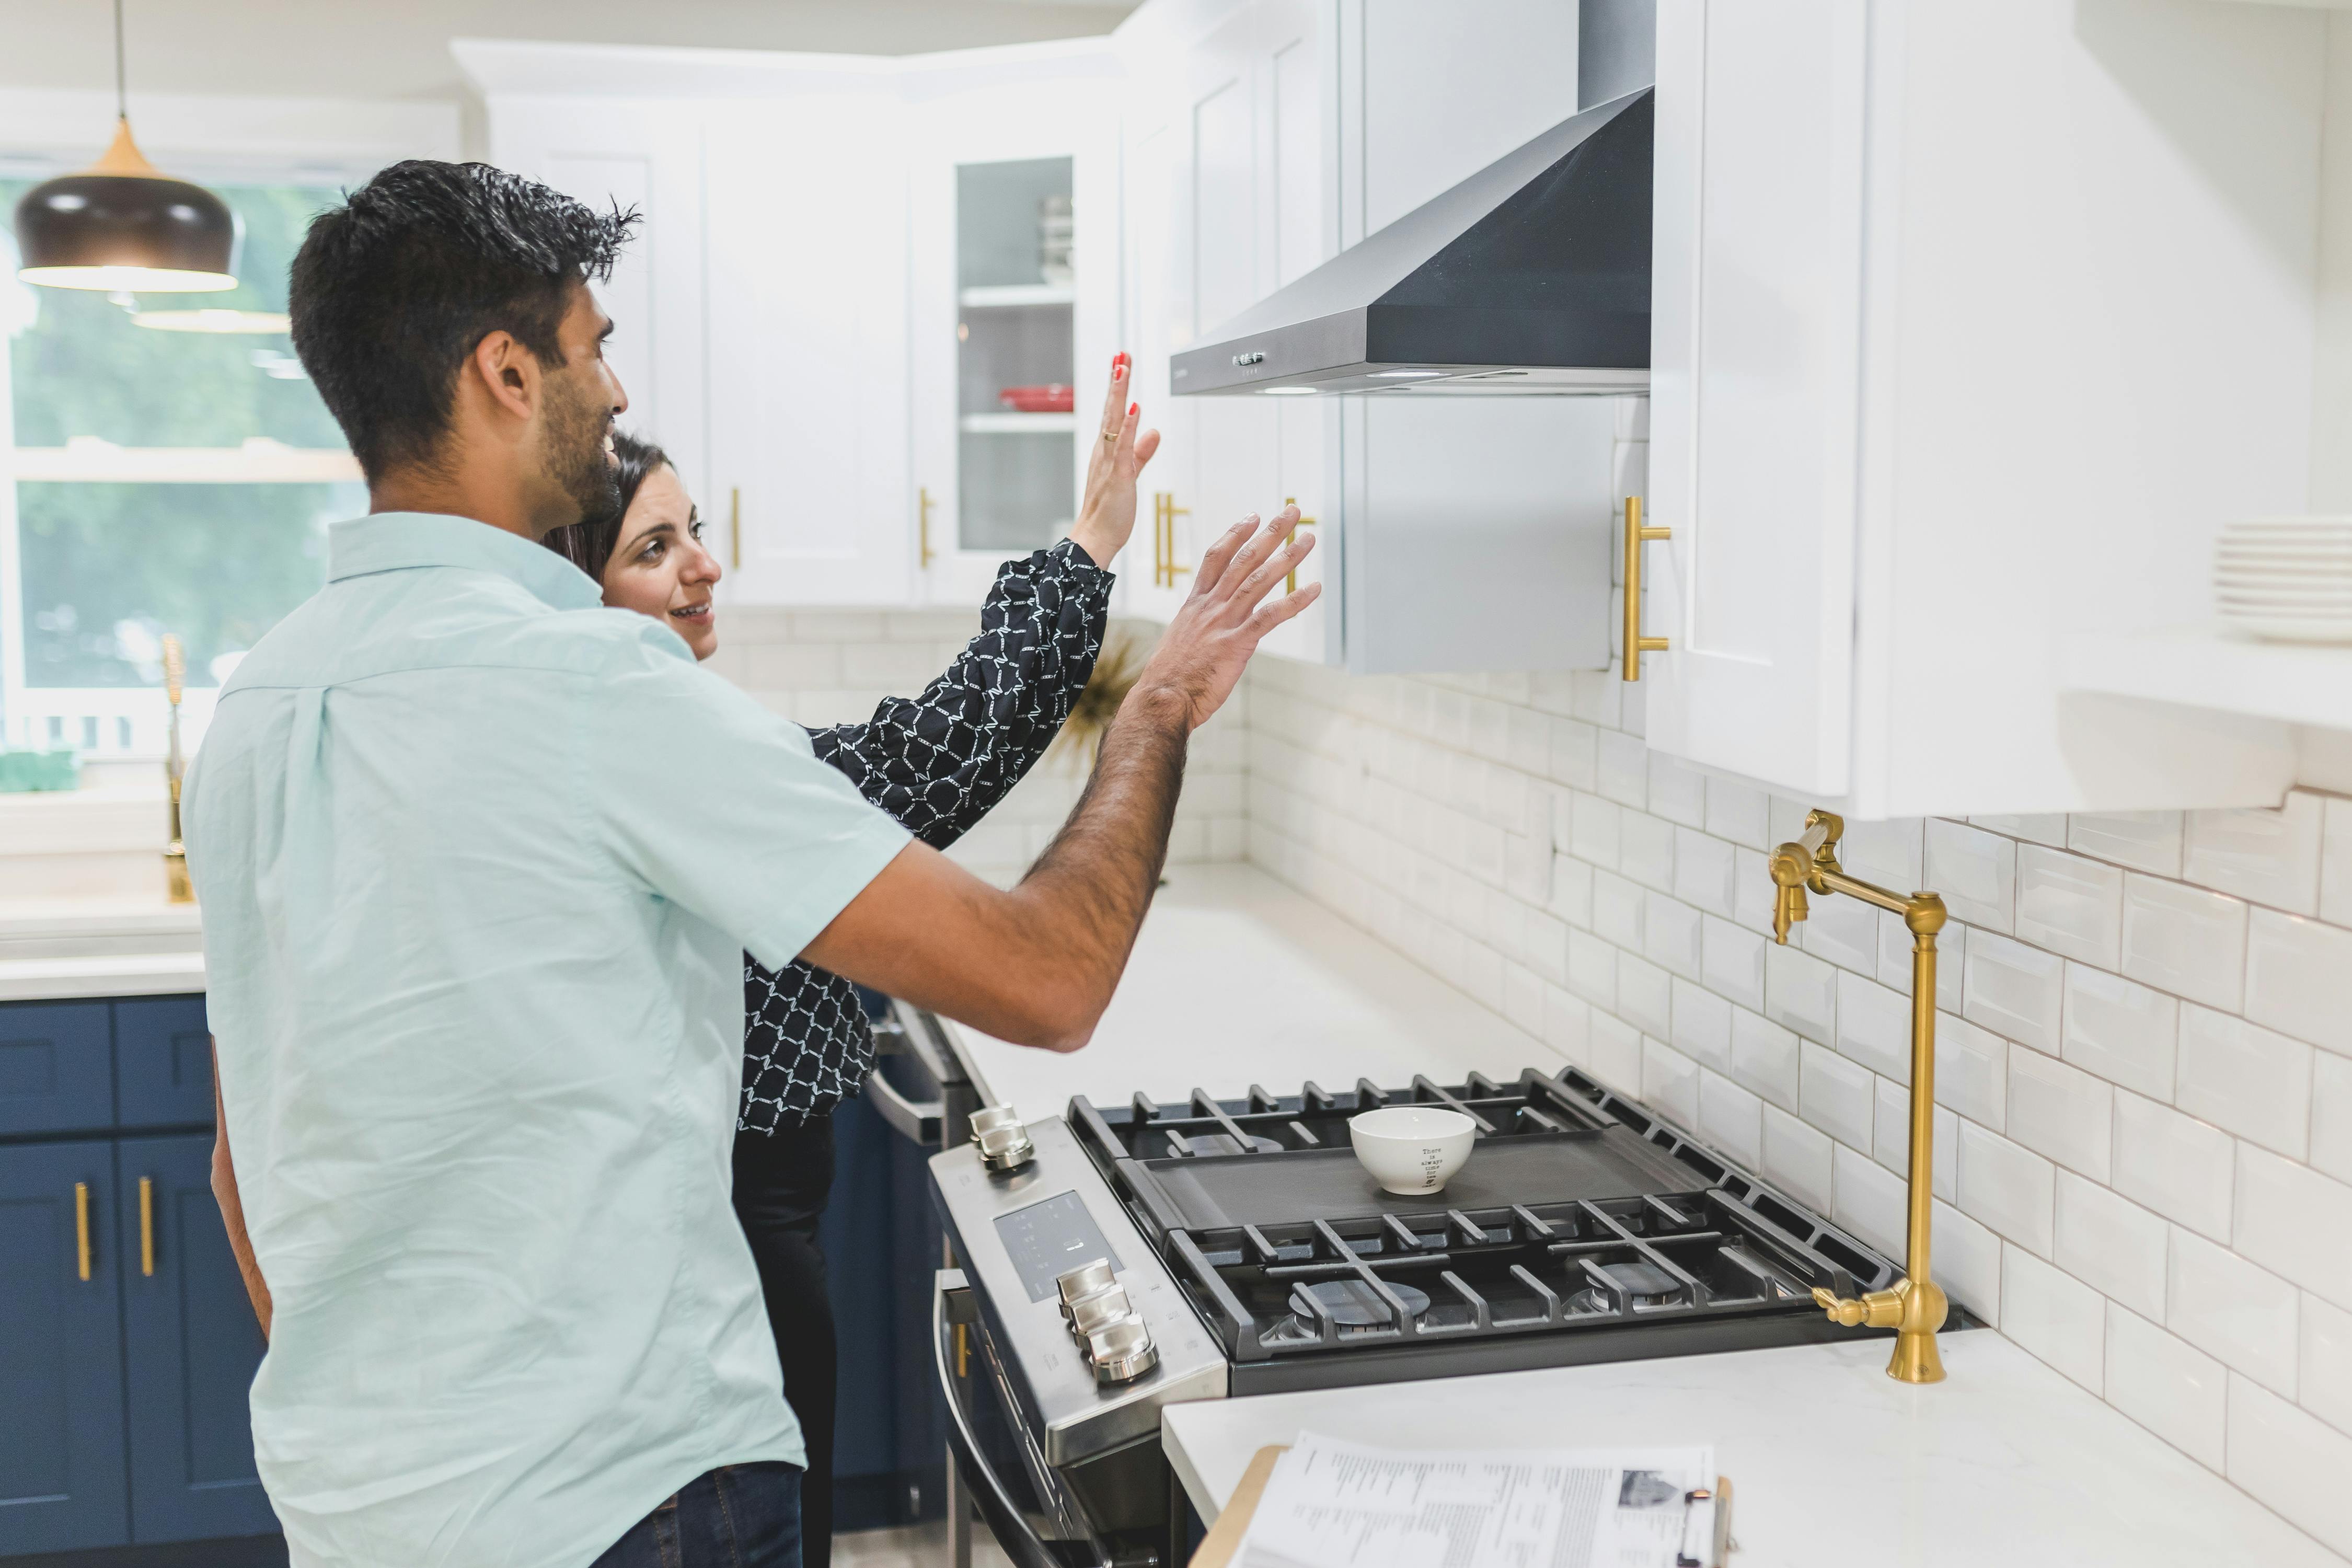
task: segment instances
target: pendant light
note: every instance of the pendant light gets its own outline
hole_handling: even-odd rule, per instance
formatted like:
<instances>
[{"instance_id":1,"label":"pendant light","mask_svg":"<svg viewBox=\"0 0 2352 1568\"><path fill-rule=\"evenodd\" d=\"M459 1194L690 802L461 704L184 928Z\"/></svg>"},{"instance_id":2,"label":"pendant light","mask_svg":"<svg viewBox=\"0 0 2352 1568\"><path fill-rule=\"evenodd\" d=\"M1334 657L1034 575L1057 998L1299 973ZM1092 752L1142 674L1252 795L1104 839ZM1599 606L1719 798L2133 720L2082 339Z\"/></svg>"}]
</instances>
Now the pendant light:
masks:
<instances>
[{"instance_id":1,"label":"pendant light","mask_svg":"<svg viewBox=\"0 0 2352 1568\"><path fill-rule=\"evenodd\" d=\"M47 181L28 192L16 205L14 226L23 263L17 276L26 283L83 289L147 292L213 292L233 289L242 225L226 203L202 186L163 174L140 153L131 134L125 94L121 0L114 0L118 123L112 143L100 161L87 170Z\"/></svg>"}]
</instances>

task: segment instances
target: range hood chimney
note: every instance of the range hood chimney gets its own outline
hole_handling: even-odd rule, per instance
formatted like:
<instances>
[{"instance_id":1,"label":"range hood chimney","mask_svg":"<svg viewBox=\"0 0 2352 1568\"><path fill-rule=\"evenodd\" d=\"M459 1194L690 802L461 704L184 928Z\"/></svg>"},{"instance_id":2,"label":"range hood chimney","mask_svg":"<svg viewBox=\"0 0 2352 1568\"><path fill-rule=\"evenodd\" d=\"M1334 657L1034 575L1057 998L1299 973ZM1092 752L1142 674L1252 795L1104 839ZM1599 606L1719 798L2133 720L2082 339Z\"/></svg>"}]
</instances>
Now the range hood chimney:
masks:
<instances>
[{"instance_id":1,"label":"range hood chimney","mask_svg":"<svg viewBox=\"0 0 2352 1568\"><path fill-rule=\"evenodd\" d=\"M1580 112L1277 291L1171 357L1171 395L1391 392L1596 394L1642 389L1648 384L1655 0L1582 0L1580 16Z\"/></svg>"}]
</instances>

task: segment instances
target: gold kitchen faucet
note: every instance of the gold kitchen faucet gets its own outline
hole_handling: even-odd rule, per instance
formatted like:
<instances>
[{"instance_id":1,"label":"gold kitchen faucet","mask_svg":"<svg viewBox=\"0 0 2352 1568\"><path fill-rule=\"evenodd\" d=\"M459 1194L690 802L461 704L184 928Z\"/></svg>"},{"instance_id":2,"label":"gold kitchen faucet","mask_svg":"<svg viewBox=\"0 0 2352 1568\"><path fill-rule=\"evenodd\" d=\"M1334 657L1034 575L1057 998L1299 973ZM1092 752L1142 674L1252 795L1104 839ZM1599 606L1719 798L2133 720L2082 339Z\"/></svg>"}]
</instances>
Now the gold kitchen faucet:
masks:
<instances>
[{"instance_id":1,"label":"gold kitchen faucet","mask_svg":"<svg viewBox=\"0 0 2352 1568\"><path fill-rule=\"evenodd\" d=\"M1948 1316L1948 1298L1930 1278L1937 956L1936 935L1947 921L1946 907L1937 893L1923 891L1905 896L1848 876L1835 859L1843 823L1834 813L1810 811L1801 839L1780 845L1770 856L1769 871L1776 887L1774 939L1785 946L1790 926L1808 918L1807 894L1845 894L1900 915L1913 935L1910 1113L1906 1276L1892 1288L1845 1300L1817 1287L1811 1296L1832 1319L1843 1325L1896 1329L1898 1334L1886 1373L1907 1384L1930 1384L1945 1378L1936 1337Z\"/></svg>"}]
</instances>

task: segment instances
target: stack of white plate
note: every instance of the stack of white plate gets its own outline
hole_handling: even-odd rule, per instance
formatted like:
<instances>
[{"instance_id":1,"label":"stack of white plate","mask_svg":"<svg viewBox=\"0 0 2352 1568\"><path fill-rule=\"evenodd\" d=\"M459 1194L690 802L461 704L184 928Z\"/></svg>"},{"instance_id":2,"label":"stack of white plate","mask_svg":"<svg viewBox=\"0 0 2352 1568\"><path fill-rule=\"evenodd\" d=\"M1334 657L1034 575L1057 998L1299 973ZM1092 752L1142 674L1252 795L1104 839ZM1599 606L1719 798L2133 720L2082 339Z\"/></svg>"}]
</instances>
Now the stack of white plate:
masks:
<instances>
[{"instance_id":1,"label":"stack of white plate","mask_svg":"<svg viewBox=\"0 0 2352 1568\"><path fill-rule=\"evenodd\" d=\"M2266 640L2352 644L2352 517L2285 517L2234 521L2225 526L2217 543L2214 582L2218 611L2226 626Z\"/></svg>"}]
</instances>

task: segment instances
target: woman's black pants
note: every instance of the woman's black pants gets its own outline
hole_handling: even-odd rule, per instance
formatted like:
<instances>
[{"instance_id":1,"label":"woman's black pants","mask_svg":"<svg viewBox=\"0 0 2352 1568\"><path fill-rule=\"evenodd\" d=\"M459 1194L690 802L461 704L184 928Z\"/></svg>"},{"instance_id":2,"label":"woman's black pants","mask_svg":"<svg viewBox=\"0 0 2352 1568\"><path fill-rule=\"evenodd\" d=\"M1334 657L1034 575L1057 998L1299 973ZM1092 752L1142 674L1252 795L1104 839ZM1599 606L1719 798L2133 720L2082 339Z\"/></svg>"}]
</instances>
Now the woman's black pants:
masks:
<instances>
[{"instance_id":1,"label":"woman's black pants","mask_svg":"<svg viewBox=\"0 0 2352 1568\"><path fill-rule=\"evenodd\" d=\"M836 1393L836 1341L818 1230L835 1173L835 1140L830 1114L769 1134L739 1131L733 1149L733 1203L757 1266L782 1371L785 1395L801 1426L808 1455L801 1491L803 1568L828 1568L833 1521L833 1456Z\"/></svg>"}]
</instances>

